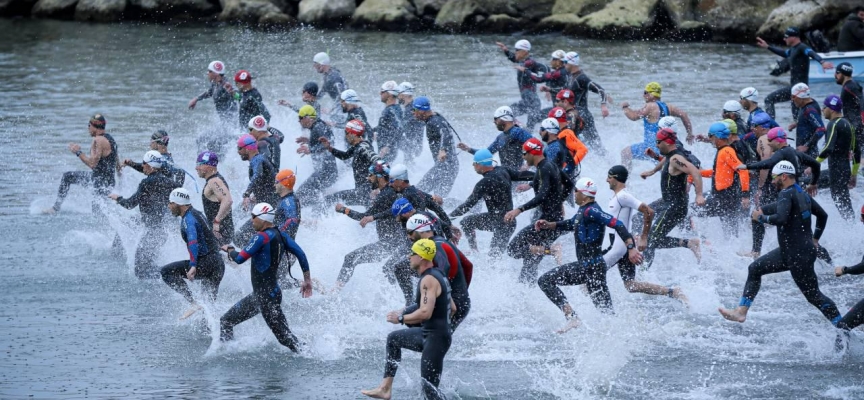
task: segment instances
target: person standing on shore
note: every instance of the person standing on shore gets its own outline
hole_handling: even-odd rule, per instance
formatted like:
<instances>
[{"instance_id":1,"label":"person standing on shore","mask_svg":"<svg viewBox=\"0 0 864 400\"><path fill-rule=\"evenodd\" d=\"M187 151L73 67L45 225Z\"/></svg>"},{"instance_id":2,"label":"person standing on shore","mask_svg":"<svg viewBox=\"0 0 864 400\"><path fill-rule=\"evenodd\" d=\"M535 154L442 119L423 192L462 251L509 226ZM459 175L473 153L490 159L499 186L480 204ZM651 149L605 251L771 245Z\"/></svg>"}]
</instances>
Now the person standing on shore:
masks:
<instances>
[{"instance_id":1,"label":"person standing on shore","mask_svg":"<svg viewBox=\"0 0 864 400\"><path fill-rule=\"evenodd\" d=\"M760 37L756 37L758 46L786 59L790 66L790 84L774 91L765 98L765 110L774 120L775 116L775 104L781 102L787 102L792 100L792 87L800 83L809 84L809 59L812 58L821 64L824 69L828 70L834 67L832 63L824 60L813 50L801 41L800 36L800 30L796 27L788 27L784 34L784 42L789 48L785 50L775 46L771 46ZM798 107L792 104L792 117L796 118L798 111Z\"/></svg>"},{"instance_id":2,"label":"person standing on shore","mask_svg":"<svg viewBox=\"0 0 864 400\"><path fill-rule=\"evenodd\" d=\"M859 5L854 10L846 19L843 24L840 31L837 44L837 51L840 52L864 51L864 6Z\"/></svg>"},{"instance_id":3,"label":"person standing on shore","mask_svg":"<svg viewBox=\"0 0 864 400\"><path fill-rule=\"evenodd\" d=\"M517 64L514 68L517 69L517 84L519 88L521 100L510 105L510 107L515 115L522 115L527 114L528 120L525 127L528 131L532 131L534 126L542 120L541 107L541 102L536 92L536 82L530 78L530 74L541 75L545 73L547 69L545 65L536 62L530 55L531 45L529 41L522 39L515 43L515 52L511 52L506 45L500 42L495 43L511 62Z\"/></svg>"}]
</instances>

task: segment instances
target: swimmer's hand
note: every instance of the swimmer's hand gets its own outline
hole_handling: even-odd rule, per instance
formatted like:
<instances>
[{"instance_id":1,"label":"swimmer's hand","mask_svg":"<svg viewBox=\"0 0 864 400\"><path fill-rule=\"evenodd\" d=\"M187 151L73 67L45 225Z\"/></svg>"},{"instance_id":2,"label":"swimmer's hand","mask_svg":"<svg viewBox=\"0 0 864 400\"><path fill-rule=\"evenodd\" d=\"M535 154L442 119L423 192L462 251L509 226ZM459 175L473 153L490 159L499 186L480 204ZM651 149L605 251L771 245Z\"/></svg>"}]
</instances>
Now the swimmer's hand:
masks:
<instances>
[{"instance_id":1,"label":"swimmer's hand","mask_svg":"<svg viewBox=\"0 0 864 400\"><path fill-rule=\"evenodd\" d=\"M197 271L197 267L191 267L187 273L186 276L188 280L193 281L195 277Z\"/></svg>"},{"instance_id":2,"label":"swimmer's hand","mask_svg":"<svg viewBox=\"0 0 864 400\"><path fill-rule=\"evenodd\" d=\"M302 298L308 298L312 296L312 288L313 288L311 279L308 272L304 272L304 280L301 286L300 290Z\"/></svg>"}]
</instances>

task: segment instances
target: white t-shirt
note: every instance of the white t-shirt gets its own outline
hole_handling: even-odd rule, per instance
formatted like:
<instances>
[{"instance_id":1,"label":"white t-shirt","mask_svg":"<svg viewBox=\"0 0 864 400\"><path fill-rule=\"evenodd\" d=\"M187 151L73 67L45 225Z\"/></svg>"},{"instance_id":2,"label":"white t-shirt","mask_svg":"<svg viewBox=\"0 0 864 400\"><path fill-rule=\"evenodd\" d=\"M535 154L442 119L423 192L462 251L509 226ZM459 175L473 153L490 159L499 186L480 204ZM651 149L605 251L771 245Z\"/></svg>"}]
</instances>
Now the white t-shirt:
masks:
<instances>
[{"instance_id":1,"label":"white t-shirt","mask_svg":"<svg viewBox=\"0 0 864 400\"><path fill-rule=\"evenodd\" d=\"M638 208L643 203L625 190L622 190L610 199L606 211L624 224L628 231L632 232L631 227L631 223L633 216L638 212ZM614 229L606 227L606 234L615 233Z\"/></svg>"}]
</instances>

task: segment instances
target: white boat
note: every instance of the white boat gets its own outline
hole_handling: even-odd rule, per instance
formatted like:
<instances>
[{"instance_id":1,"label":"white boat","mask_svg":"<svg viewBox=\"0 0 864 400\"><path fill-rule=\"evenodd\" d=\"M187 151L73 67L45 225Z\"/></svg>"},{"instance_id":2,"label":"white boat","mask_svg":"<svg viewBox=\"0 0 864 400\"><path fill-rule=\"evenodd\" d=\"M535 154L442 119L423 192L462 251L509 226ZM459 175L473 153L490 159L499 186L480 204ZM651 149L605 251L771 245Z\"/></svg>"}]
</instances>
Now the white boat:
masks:
<instances>
[{"instance_id":1,"label":"white boat","mask_svg":"<svg viewBox=\"0 0 864 400\"><path fill-rule=\"evenodd\" d=\"M844 62L849 62L853 67L853 79L860 82L864 82L864 51L844 52L819 53L823 60L829 61L835 65ZM826 70L818 63L812 59L810 60L809 79L809 83L818 83L835 82L834 75L836 71L834 69Z\"/></svg>"}]
</instances>

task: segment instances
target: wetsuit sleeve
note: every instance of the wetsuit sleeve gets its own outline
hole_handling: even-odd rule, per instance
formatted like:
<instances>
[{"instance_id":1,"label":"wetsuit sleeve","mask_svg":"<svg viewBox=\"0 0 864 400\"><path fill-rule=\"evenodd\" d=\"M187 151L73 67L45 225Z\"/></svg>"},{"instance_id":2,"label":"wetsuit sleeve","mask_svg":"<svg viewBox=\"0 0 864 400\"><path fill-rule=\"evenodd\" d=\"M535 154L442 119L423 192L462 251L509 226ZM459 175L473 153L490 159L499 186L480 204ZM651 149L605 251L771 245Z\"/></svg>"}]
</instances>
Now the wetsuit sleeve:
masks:
<instances>
[{"instance_id":1,"label":"wetsuit sleeve","mask_svg":"<svg viewBox=\"0 0 864 400\"><path fill-rule=\"evenodd\" d=\"M811 184L816 184L821 176L821 165L816 159L809 155L805 153L801 152L797 152L797 154L801 164L811 169Z\"/></svg>"},{"instance_id":2,"label":"wetsuit sleeve","mask_svg":"<svg viewBox=\"0 0 864 400\"><path fill-rule=\"evenodd\" d=\"M819 153L817 160L820 162L827 158L833 151L836 145L836 130L839 120L829 122L827 131L827 135L824 146Z\"/></svg>"},{"instance_id":3,"label":"wetsuit sleeve","mask_svg":"<svg viewBox=\"0 0 864 400\"><path fill-rule=\"evenodd\" d=\"M813 232L813 239L819 240L821 237L827 224L828 217L827 213L816 200L811 198L810 207L812 215L816 217L816 224L815 228Z\"/></svg>"},{"instance_id":4,"label":"wetsuit sleeve","mask_svg":"<svg viewBox=\"0 0 864 400\"><path fill-rule=\"evenodd\" d=\"M784 191L779 194L778 199L775 203L768 205L762 207L763 213L759 220L759 222L767 223L773 225L785 225L789 219L791 213L792 205L791 197L788 193L788 191Z\"/></svg>"},{"instance_id":5,"label":"wetsuit sleeve","mask_svg":"<svg viewBox=\"0 0 864 400\"><path fill-rule=\"evenodd\" d=\"M447 214L439 204L435 202L432 196L424 192L422 193L426 199L427 205L427 209L433 212L439 216L440 221L444 226L445 232L449 232L452 222Z\"/></svg>"},{"instance_id":6,"label":"wetsuit sleeve","mask_svg":"<svg viewBox=\"0 0 864 400\"><path fill-rule=\"evenodd\" d=\"M765 160L760 161L752 163L746 165L746 169L751 170L771 169L776 163L782 160L782 155L779 151L775 151L771 157Z\"/></svg>"},{"instance_id":7,"label":"wetsuit sleeve","mask_svg":"<svg viewBox=\"0 0 864 400\"><path fill-rule=\"evenodd\" d=\"M714 170L710 169L702 169L704 170L700 170L700 175L705 178L709 178L713 176L714 174Z\"/></svg>"},{"instance_id":8,"label":"wetsuit sleeve","mask_svg":"<svg viewBox=\"0 0 864 400\"><path fill-rule=\"evenodd\" d=\"M244 263L247 260L254 254L258 252L264 244L265 240L263 232L257 232L256 234L247 246L240 251L233 251L229 253L229 257L237 263L240 264Z\"/></svg>"},{"instance_id":9,"label":"wetsuit sleeve","mask_svg":"<svg viewBox=\"0 0 864 400\"><path fill-rule=\"evenodd\" d=\"M187 247L189 254L190 268L197 267L197 263L199 256L199 245L198 241L199 239L197 222L195 218L191 217L191 213L187 212L187 215L192 218L187 218L184 215L186 231Z\"/></svg>"},{"instance_id":10,"label":"wetsuit sleeve","mask_svg":"<svg viewBox=\"0 0 864 400\"><path fill-rule=\"evenodd\" d=\"M551 195L551 187L550 178L548 172L544 173L542 168L538 168L537 172L539 179L539 184L534 197L531 200L519 207L522 212L535 208L541 204L546 197Z\"/></svg>"},{"instance_id":11,"label":"wetsuit sleeve","mask_svg":"<svg viewBox=\"0 0 864 400\"><path fill-rule=\"evenodd\" d=\"M214 87L212 84L208 89L197 97L197 100L200 101L204 99L212 97Z\"/></svg>"},{"instance_id":12,"label":"wetsuit sleeve","mask_svg":"<svg viewBox=\"0 0 864 400\"><path fill-rule=\"evenodd\" d=\"M473 263L460 251L458 254L459 260L462 266L466 281L466 286L470 287L471 280L473 276Z\"/></svg>"},{"instance_id":13,"label":"wetsuit sleeve","mask_svg":"<svg viewBox=\"0 0 864 400\"><path fill-rule=\"evenodd\" d=\"M353 156L357 146L353 146L346 151L344 151L340 150L333 147L330 148L330 152L334 155L333 156L339 159L344 160L351 158Z\"/></svg>"},{"instance_id":14,"label":"wetsuit sleeve","mask_svg":"<svg viewBox=\"0 0 864 400\"><path fill-rule=\"evenodd\" d=\"M133 195L128 198L118 197L117 202L118 204L127 209L132 209L139 205L141 193L145 191L147 182L147 178L146 178L140 182L138 187L136 191Z\"/></svg>"},{"instance_id":15,"label":"wetsuit sleeve","mask_svg":"<svg viewBox=\"0 0 864 400\"><path fill-rule=\"evenodd\" d=\"M497 153L504 145L505 144L502 135L499 135L488 147L487 149L493 154ZM471 149L470 153L473 154L476 152L476 149Z\"/></svg>"},{"instance_id":16,"label":"wetsuit sleeve","mask_svg":"<svg viewBox=\"0 0 864 400\"><path fill-rule=\"evenodd\" d=\"M296 206L294 203L290 203L288 206L283 209L285 220L278 228L281 232L287 232L297 226L299 222L299 216L297 212Z\"/></svg>"},{"instance_id":17,"label":"wetsuit sleeve","mask_svg":"<svg viewBox=\"0 0 864 400\"><path fill-rule=\"evenodd\" d=\"M310 270L308 260L305 253L295 241L285 232L281 232L281 236L284 242L287 252L295 255L301 268L302 272L309 272Z\"/></svg>"},{"instance_id":18,"label":"wetsuit sleeve","mask_svg":"<svg viewBox=\"0 0 864 400\"><path fill-rule=\"evenodd\" d=\"M507 50L503 52L508 59L508 60L514 63L516 63L518 62L515 57L515 53L512 52L508 50Z\"/></svg>"},{"instance_id":19,"label":"wetsuit sleeve","mask_svg":"<svg viewBox=\"0 0 864 400\"><path fill-rule=\"evenodd\" d=\"M779 48L775 46L770 46L766 49L773 53L784 58L789 56L789 50L784 50Z\"/></svg>"},{"instance_id":20,"label":"wetsuit sleeve","mask_svg":"<svg viewBox=\"0 0 864 400\"><path fill-rule=\"evenodd\" d=\"M466 199L464 203L459 206L450 213L450 217L457 217L465 214L473 207L478 203L484 193L489 190L488 186L489 179L484 176L481 180L475 187L468 199Z\"/></svg>"},{"instance_id":21,"label":"wetsuit sleeve","mask_svg":"<svg viewBox=\"0 0 864 400\"><path fill-rule=\"evenodd\" d=\"M844 269L844 273L846 274L857 275L864 274L864 258L862 258L862 261L857 264L853 266L845 267Z\"/></svg>"},{"instance_id":22,"label":"wetsuit sleeve","mask_svg":"<svg viewBox=\"0 0 864 400\"><path fill-rule=\"evenodd\" d=\"M143 164L132 161L128 165L129 167L139 172L143 173Z\"/></svg>"},{"instance_id":23,"label":"wetsuit sleeve","mask_svg":"<svg viewBox=\"0 0 864 400\"><path fill-rule=\"evenodd\" d=\"M535 172L529 171L519 171L509 168L503 167L506 171L510 177L511 181L529 181L534 180Z\"/></svg>"},{"instance_id":24,"label":"wetsuit sleeve","mask_svg":"<svg viewBox=\"0 0 864 400\"><path fill-rule=\"evenodd\" d=\"M806 113L805 118L809 120L810 124L815 127L816 127L810 139L806 144L809 148L817 145L819 139L823 137L826 131L826 129L824 125L818 110L812 107L806 107Z\"/></svg>"},{"instance_id":25,"label":"wetsuit sleeve","mask_svg":"<svg viewBox=\"0 0 864 400\"><path fill-rule=\"evenodd\" d=\"M613 216L605 212L598 208L592 207L588 207L583 210L583 219L602 224L610 228L614 229L621 239L626 242L628 239L632 239L632 236L626 228L623 222L622 222Z\"/></svg>"},{"instance_id":26,"label":"wetsuit sleeve","mask_svg":"<svg viewBox=\"0 0 864 400\"><path fill-rule=\"evenodd\" d=\"M823 59L819 56L817 52L816 52L810 48L806 49L804 53L814 60L820 63L820 65L823 61Z\"/></svg>"},{"instance_id":27,"label":"wetsuit sleeve","mask_svg":"<svg viewBox=\"0 0 864 400\"><path fill-rule=\"evenodd\" d=\"M589 78L587 78L588 82L587 88L591 91L600 95L601 99L601 104L607 104L607 98L605 90L598 84Z\"/></svg>"},{"instance_id":28,"label":"wetsuit sleeve","mask_svg":"<svg viewBox=\"0 0 864 400\"><path fill-rule=\"evenodd\" d=\"M577 223L576 222L576 217L575 215L569 219L564 220L555 222L556 226L555 231L575 231Z\"/></svg>"},{"instance_id":29,"label":"wetsuit sleeve","mask_svg":"<svg viewBox=\"0 0 864 400\"><path fill-rule=\"evenodd\" d=\"M459 259L456 254L454 250L449 244L445 243L441 243L441 247L445 252L448 261L449 267L447 273L447 277L449 281L455 278L458 272L459 264Z\"/></svg>"},{"instance_id":30,"label":"wetsuit sleeve","mask_svg":"<svg viewBox=\"0 0 864 400\"><path fill-rule=\"evenodd\" d=\"M250 179L249 184L243 194L243 197L249 197L253 192L253 188L255 187L255 183L260 179L263 173L262 159L257 157L250 161L253 173Z\"/></svg>"}]
</instances>

